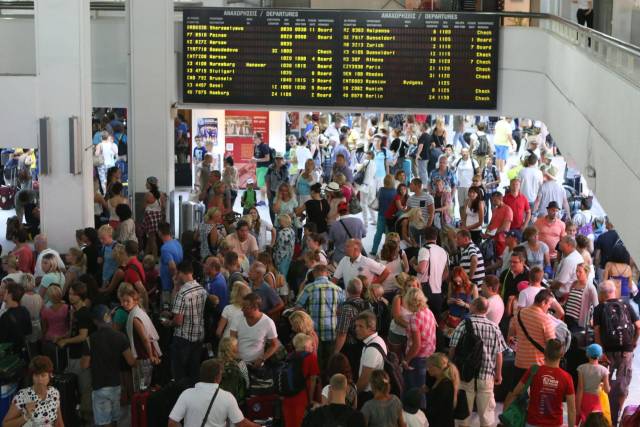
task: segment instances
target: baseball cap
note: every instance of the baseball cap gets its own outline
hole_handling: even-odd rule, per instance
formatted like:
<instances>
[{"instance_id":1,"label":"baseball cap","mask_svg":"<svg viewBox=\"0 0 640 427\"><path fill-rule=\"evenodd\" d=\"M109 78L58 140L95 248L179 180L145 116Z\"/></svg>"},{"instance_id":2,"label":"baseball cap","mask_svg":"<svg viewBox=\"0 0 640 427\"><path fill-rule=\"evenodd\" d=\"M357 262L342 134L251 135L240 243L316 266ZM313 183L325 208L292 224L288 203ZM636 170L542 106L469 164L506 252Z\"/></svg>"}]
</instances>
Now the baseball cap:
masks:
<instances>
[{"instance_id":1,"label":"baseball cap","mask_svg":"<svg viewBox=\"0 0 640 427\"><path fill-rule=\"evenodd\" d=\"M561 209L556 201L552 201L547 205L547 209Z\"/></svg>"},{"instance_id":2,"label":"baseball cap","mask_svg":"<svg viewBox=\"0 0 640 427\"><path fill-rule=\"evenodd\" d=\"M588 358L592 359L596 359L600 358L603 352L603 351L602 347L598 344L595 343L590 345L586 348L586 354Z\"/></svg>"},{"instance_id":3,"label":"baseball cap","mask_svg":"<svg viewBox=\"0 0 640 427\"><path fill-rule=\"evenodd\" d=\"M250 179L247 179L246 183L247 185L252 184L254 184L255 183L253 179L252 178L248 178Z\"/></svg>"},{"instance_id":4,"label":"baseball cap","mask_svg":"<svg viewBox=\"0 0 640 427\"><path fill-rule=\"evenodd\" d=\"M147 182L152 185L157 186L158 186L158 178L153 176L151 176L147 178Z\"/></svg>"},{"instance_id":5,"label":"baseball cap","mask_svg":"<svg viewBox=\"0 0 640 427\"><path fill-rule=\"evenodd\" d=\"M281 152L277 152L275 156L276 160L277 158L281 158L284 159L284 154Z\"/></svg>"},{"instance_id":6,"label":"baseball cap","mask_svg":"<svg viewBox=\"0 0 640 427\"><path fill-rule=\"evenodd\" d=\"M349 209L349 206L347 202L340 202L337 209L340 214L347 213L348 213Z\"/></svg>"},{"instance_id":7,"label":"baseball cap","mask_svg":"<svg viewBox=\"0 0 640 427\"><path fill-rule=\"evenodd\" d=\"M529 281L523 280L525 281L521 281L517 284L517 288L518 292L520 292L529 287Z\"/></svg>"}]
</instances>

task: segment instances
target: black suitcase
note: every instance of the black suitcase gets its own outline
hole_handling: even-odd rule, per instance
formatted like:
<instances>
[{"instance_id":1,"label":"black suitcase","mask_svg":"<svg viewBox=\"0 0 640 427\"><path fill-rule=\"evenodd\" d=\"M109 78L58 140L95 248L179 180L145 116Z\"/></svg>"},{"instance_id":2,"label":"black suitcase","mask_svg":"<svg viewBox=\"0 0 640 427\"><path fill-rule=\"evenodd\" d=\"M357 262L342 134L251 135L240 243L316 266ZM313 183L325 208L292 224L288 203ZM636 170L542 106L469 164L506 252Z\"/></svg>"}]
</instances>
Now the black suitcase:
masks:
<instances>
[{"instance_id":1,"label":"black suitcase","mask_svg":"<svg viewBox=\"0 0 640 427\"><path fill-rule=\"evenodd\" d=\"M515 380L514 378L515 372L515 354L512 350L508 349L503 352L502 379L502 383L494 387L494 395L496 402L504 402L507 395L512 389L512 386Z\"/></svg>"},{"instance_id":2,"label":"black suitcase","mask_svg":"<svg viewBox=\"0 0 640 427\"><path fill-rule=\"evenodd\" d=\"M70 373L59 373L52 376L52 386L56 388L60 394L60 407L65 427L80 427L80 419L78 414L80 398L79 393L78 379L77 375Z\"/></svg>"},{"instance_id":3,"label":"black suitcase","mask_svg":"<svg viewBox=\"0 0 640 427\"><path fill-rule=\"evenodd\" d=\"M159 390L150 394L147 401L147 426L161 426L166 425L169 415L180 395L185 390L193 386L193 383L185 379L182 380L172 381L168 384Z\"/></svg>"}]
</instances>

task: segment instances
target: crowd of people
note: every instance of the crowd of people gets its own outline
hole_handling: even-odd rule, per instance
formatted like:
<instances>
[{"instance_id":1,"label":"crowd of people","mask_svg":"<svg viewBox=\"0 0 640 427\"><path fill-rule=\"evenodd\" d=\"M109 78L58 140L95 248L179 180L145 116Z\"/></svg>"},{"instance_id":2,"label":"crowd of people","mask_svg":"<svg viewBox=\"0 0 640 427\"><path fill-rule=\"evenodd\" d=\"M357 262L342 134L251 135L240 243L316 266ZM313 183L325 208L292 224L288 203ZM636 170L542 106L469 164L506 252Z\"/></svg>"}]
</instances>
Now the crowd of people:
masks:
<instances>
[{"instance_id":1,"label":"crowd of people","mask_svg":"<svg viewBox=\"0 0 640 427\"><path fill-rule=\"evenodd\" d=\"M224 170L211 170L211 155L203 154L196 182L206 212L200 224L175 239L165 217L167 199L153 176L147 179L143 218L135 223L116 168L105 170L105 203L113 216L77 233L78 245L63 255L48 247L46 236L38 234L31 249L23 229L15 233L16 248L2 259L0 337L29 367L29 377L12 401L3 425L63 425L65 390L52 386L63 371L75 378L79 394L79 418L87 424L116 425L127 405L134 407L142 394L180 383L182 393L166 407L169 426L224 426L227 422L244 427L269 422L287 427L346 426L471 426L518 425L518 416L531 426L617 426L631 382L633 354L640 332L636 267L612 223L591 213L591 199L568 200L555 159L560 153L543 125L527 119L388 115L355 118L306 116L299 136L289 135L285 153L274 152L260 134L254 135L256 178L240 184L232 157L225 160ZM371 224L376 227L372 244L364 243ZM454 134L447 134L451 118Z\"/></svg>"}]
</instances>

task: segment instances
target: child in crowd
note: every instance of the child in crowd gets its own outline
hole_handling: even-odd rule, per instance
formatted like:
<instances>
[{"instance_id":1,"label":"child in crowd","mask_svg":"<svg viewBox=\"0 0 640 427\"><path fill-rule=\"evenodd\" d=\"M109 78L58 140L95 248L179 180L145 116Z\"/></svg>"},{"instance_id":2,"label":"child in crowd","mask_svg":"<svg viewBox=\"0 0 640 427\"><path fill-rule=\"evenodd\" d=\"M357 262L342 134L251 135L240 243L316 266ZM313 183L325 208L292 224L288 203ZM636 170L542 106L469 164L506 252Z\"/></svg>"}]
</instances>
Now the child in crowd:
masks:
<instances>
[{"instance_id":1,"label":"child in crowd","mask_svg":"<svg viewBox=\"0 0 640 427\"><path fill-rule=\"evenodd\" d=\"M586 354L589 361L581 365L577 368L578 372L578 380L576 392L576 407L578 411L578 421L584 423L588 415L593 412L608 412L601 405L600 394L601 390L608 394L611 390L609 382L609 371L607 367L600 365L598 360L602 355L603 351L601 345L593 343L586 348Z\"/></svg>"},{"instance_id":2,"label":"child in crowd","mask_svg":"<svg viewBox=\"0 0 640 427\"><path fill-rule=\"evenodd\" d=\"M256 206L257 197L254 185L254 179L249 178L246 183L246 189L241 198L241 205L243 209L243 214L247 215L250 209Z\"/></svg>"},{"instance_id":3,"label":"child in crowd","mask_svg":"<svg viewBox=\"0 0 640 427\"><path fill-rule=\"evenodd\" d=\"M426 416L420 407L421 398L422 394L421 390L415 388L405 392L403 399L403 417L407 427L428 427L429 425Z\"/></svg>"}]
</instances>

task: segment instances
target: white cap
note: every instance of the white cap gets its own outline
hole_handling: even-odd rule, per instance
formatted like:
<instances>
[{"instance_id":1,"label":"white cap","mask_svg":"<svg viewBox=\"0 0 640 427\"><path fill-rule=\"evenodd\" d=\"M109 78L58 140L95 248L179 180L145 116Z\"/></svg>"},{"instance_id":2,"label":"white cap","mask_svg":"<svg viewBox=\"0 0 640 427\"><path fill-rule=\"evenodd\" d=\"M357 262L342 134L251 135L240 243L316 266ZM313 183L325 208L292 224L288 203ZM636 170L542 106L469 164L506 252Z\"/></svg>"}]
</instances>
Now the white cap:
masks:
<instances>
[{"instance_id":1,"label":"white cap","mask_svg":"<svg viewBox=\"0 0 640 427\"><path fill-rule=\"evenodd\" d=\"M254 180L252 178L248 178L250 179L247 179L246 183L247 185L250 184L254 184Z\"/></svg>"}]
</instances>

